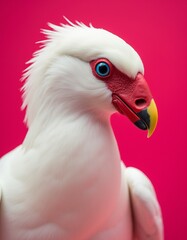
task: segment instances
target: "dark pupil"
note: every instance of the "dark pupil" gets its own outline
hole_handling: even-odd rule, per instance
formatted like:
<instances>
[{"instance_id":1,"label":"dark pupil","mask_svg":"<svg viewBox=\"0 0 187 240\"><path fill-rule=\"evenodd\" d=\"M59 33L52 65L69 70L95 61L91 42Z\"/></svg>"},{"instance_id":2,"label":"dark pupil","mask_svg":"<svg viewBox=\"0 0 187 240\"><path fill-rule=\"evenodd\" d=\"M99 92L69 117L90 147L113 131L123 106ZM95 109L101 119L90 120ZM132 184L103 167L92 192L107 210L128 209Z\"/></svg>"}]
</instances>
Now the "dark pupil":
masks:
<instances>
[{"instance_id":1,"label":"dark pupil","mask_svg":"<svg viewBox=\"0 0 187 240\"><path fill-rule=\"evenodd\" d=\"M108 71L108 69L106 65L103 65L99 66L99 72L102 74L106 74Z\"/></svg>"}]
</instances>

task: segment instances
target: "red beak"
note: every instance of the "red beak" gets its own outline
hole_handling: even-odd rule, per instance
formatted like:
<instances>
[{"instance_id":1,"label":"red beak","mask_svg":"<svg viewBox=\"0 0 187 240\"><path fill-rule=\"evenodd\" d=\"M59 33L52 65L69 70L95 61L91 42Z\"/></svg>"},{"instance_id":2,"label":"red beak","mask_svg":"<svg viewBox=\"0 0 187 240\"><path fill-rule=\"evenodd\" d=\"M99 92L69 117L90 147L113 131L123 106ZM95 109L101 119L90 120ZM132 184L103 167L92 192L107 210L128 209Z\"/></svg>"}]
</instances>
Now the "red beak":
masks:
<instances>
[{"instance_id":1,"label":"red beak","mask_svg":"<svg viewBox=\"0 0 187 240\"><path fill-rule=\"evenodd\" d=\"M116 109L122 114L127 116L131 122L132 122L138 127L143 130L148 130L148 136L151 136L154 131L156 127L158 115L157 113L157 109L146 81L144 77L141 73L138 73L135 79L131 79L124 75L122 80L121 78L121 83L119 83L120 79L119 77L117 83L118 86L113 85L113 86L109 85L109 87L112 91L112 102Z\"/></svg>"},{"instance_id":2,"label":"red beak","mask_svg":"<svg viewBox=\"0 0 187 240\"><path fill-rule=\"evenodd\" d=\"M128 84L125 84L125 89L121 87L120 90L118 87L118 90L114 90L112 96L112 102L117 110L122 114L126 115L133 123L135 123L140 120L140 118L137 114L148 107L150 104L152 97L148 86L142 74L138 73L135 79L136 80L131 79L125 80L128 81ZM147 129L147 127L142 121L142 123L139 127L143 129ZM128 92L127 90L128 87Z\"/></svg>"}]
</instances>

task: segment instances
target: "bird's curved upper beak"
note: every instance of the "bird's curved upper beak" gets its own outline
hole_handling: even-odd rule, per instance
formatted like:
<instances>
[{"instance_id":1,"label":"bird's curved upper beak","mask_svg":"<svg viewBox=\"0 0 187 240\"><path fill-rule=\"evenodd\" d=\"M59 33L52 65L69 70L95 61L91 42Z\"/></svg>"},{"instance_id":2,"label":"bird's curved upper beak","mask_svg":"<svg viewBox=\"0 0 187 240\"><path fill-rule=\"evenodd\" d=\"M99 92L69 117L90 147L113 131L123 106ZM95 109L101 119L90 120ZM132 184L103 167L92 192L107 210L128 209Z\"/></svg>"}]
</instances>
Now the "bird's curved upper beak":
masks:
<instances>
[{"instance_id":1,"label":"bird's curved upper beak","mask_svg":"<svg viewBox=\"0 0 187 240\"><path fill-rule=\"evenodd\" d=\"M146 81L145 82L144 76L140 73L138 73L135 79L129 86L129 91L127 91L126 87L125 89L121 88L117 91L113 92L112 97L112 102L115 107L121 114L125 115L138 127L143 130L148 130L148 137L150 137L153 133L156 127L158 118L158 113L157 108Z\"/></svg>"}]
</instances>

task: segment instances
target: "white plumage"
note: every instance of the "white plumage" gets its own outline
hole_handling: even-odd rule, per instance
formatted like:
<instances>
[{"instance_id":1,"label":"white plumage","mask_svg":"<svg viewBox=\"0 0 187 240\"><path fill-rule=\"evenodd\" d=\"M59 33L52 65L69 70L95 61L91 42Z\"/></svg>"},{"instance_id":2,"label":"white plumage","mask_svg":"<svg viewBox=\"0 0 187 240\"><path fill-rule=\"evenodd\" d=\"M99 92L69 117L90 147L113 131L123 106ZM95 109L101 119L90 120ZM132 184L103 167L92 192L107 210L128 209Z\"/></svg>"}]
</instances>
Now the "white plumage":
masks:
<instances>
[{"instance_id":1,"label":"white plumage","mask_svg":"<svg viewBox=\"0 0 187 240\"><path fill-rule=\"evenodd\" d=\"M111 129L109 117L116 110L111 101L111 91L104 82L95 78L89 63L95 59L104 58L109 59L112 64L121 72L134 79L139 72L143 74L143 65L139 56L128 44L118 37L104 30L86 26L82 24L75 25L70 23L70 25L55 26L50 24L54 31L45 31L48 37L42 49L38 51L30 62L30 66L25 73L26 82L24 86L24 97L23 108L26 108L26 121L28 125L28 132L23 143L0 160L0 187L1 191L0 240L135 240L163 240L162 220L160 208L150 181L138 170L131 168L126 169L120 158L118 148Z\"/></svg>"}]
</instances>

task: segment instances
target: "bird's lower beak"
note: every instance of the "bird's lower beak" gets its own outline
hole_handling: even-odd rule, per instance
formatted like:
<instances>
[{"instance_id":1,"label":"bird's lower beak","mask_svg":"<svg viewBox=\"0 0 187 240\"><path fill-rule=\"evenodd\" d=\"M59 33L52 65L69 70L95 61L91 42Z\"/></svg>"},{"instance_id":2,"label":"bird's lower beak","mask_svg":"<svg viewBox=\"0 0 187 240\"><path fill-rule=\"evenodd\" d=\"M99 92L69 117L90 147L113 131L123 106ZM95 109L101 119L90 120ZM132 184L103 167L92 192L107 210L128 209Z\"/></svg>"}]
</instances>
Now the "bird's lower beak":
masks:
<instances>
[{"instance_id":1,"label":"bird's lower beak","mask_svg":"<svg viewBox=\"0 0 187 240\"><path fill-rule=\"evenodd\" d=\"M148 137L150 137L153 133L156 127L158 118L158 113L156 105L151 95L150 91L144 78L143 79L143 75L139 74L137 77L137 88L134 89L133 96L128 96L121 91L118 94L117 92L112 94L112 102L116 109L122 114L127 116L131 122L132 122L138 127L143 130L148 130ZM137 96L141 96L142 97L137 97Z\"/></svg>"},{"instance_id":2,"label":"bird's lower beak","mask_svg":"<svg viewBox=\"0 0 187 240\"><path fill-rule=\"evenodd\" d=\"M158 113L156 105L154 100L152 99L149 106L146 108L137 113L124 102L120 97L115 94L113 94L113 103L115 107L121 114L125 115L139 128L143 130L148 130L148 137L150 137L153 133L156 127L158 118Z\"/></svg>"}]
</instances>

